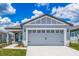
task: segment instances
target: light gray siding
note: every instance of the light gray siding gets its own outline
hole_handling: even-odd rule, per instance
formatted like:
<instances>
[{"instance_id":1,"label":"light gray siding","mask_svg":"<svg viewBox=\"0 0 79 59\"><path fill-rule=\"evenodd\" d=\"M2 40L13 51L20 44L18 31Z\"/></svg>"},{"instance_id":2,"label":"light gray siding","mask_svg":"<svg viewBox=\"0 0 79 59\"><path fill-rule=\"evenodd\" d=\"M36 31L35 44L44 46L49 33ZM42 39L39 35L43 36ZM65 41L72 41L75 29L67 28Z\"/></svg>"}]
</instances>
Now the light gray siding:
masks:
<instances>
[{"instance_id":1,"label":"light gray siding","mask_svg":"<svg viewBox=\"0 0 79 59\"><path fill-rule=\"evenodd\" d=\"M30 24L66 24L63 22L61 22L53 18L47 16L43 16L45 17L40 18L29 23Z\"/></svg>"},{"instance_id":2,"label":"light gray siding","mask_svg":"<svg viewBox=\"0 0 79 59\"><path fill-rule=\"evenodd\" d=\"M69 41L70 40L70 32L69 29L70 29L70 26L68 24L65 24L66 23L60 22L60 21L57 21L53 18L51 18L47 16L38 19L31 22L23 25L23 41L26 42L26 37L27 35L26 35L26 29L28 29L28 28L49 28L50 29L50 28L63 28L67 30L67 32L66 32L66 39ZM61 39L65 40L63 39L64 38L63 35L59 35L61 37ZM51 36L57 36L57 34L55 34ZM49 37L49 35L51 35L51 34L48 35L48 34L44 34L47 35ZM30 38L32 37L32 35L30 35L31 37ZM35 37L35 38L38 38L38 37ZM40 35L41 38L41 35ZM57 24L55 25L55 24ZM53 24L54 24L54 25ZM60 24L61 24L61 25ZM34 37L34 36L33 36ZM51 39L51 38L50 38ZM49 41L50 41L50 40Z\"/></svg>"}]
</instances>

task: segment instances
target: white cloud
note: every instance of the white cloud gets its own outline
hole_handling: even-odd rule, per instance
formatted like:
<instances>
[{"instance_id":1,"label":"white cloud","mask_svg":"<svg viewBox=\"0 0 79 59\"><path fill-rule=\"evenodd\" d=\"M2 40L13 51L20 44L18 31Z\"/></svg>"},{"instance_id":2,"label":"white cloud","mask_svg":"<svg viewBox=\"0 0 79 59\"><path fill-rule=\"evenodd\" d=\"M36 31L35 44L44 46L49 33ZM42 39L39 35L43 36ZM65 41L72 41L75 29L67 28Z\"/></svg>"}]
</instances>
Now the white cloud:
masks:
<instances>
[{"instance_id":1,"label":"white cloud","mask_svg":"<svg viewBox=\"0 0 79 59\"><path fill-rule=\"evenodd\" d=\"M8 17L1 18L3 17L1 17L2 15L13 14L16 12L16 9L13 8L11 4L12 3L0 3L0 27L4 27L9 26L18 25L19 23L20 22L15 22L15 23L11 21L12 20Z\"/></svg>"},{"instance_id":2,"label":"white cloud","mask_svg":"<svg viewBox=\"0 0 79 59\"><path fill-rule=\"evenodd\" d=\"M13 22L12 22L10 18L6 17L2 18L0 18L0 27L4 27L11 26L9 27L13 26L20 25L19 21Z\"/></svg>"},{"instance_id":3,"label":"white cloud","mask_svg":"<svg viewBox=\"0 0 79 59\"><path fill-rule=\"evenodd\" d=\"M42 6L48 6L50 4L48 3L38 3L35 5L39 7Z\"/></svg>"},{"instance_id":4,"label":"white cloud","mask_svg":"<svg viewBox=\"0 0 79 59\"><path fill-rule=\"evenodd\" d=\"M55 6L53 9L52 7L52 11L51 14L54 14L56 12L57 8Z\"/></svg>"},{"instance_id":5,"label":"white cloud","mask_svg":"<svg viewBox=\"0 0 79 59\"><path fill-rule=\"evenodd\" d=\"M16 12L16 8L15 10L10 3L0 3L0 15L13 14Z\"/></svg>"},{"instance_id":6,"label":"white cloud","mask_svg":"<svg viewBox=\"0 0 79 59\"><path fill-rule=\"evenodd\" d=\"M9 27L14 26L20 25L19 21L15 21L17 22L12 22L9 26Z\"/></svg>"},{"instance_id":7,"label":"white cloud","mask_svg":"<svg viewBox=\"0 0 79 59\"><path fill-rule=\"evenodd\" d=\"M79 18L78 20L79 14L79 4L75 3L73 4L69 4L64 7L60 7L60 5L58 8L54 7L56 8L52 8L52 12L51 13L55 16L61 18L65 18L63 19L67 18L70 19L71 24L72 23L79 22Z\"/></svg>"},{"instance_id":8,"label":"white cloud","mask_svg":"<svg viewBox=\"0 0 79 59\"><path fill-rule=\"evenodd\" d=\"M26 18L21 21L23 23L32 19L28 19Z\"/></svg>"},{"instance_id":9,"label":"white cloud","mask_svg":"<svg viewBox=\"0 0 79 59\"><path fill-rule=\"evenodd\" d=\"M1 15L0 18L1 19L2 19Z\"/></svg>"},{"instance_id":10,"label":"white cloud","mask_svg":"<svg viewBox=\"0 0 79 59\"><path fill-rule=\"evenodd\" d=\"M32 13L36 15L42 15L44 13L42 11L34 10Z\"/></svg>"},{"instance_id":11,"label":"white cloud","mask_svg":"<svg viewBox=\"0 0 79 59\"><path fill-rule=\"evenodd\" d=\"M34 15L30 17L32 18L27 19L29 18L26 18L21 21L22 23L30 20L39 16L43 15L44 13L42 11L35 10L32 12Z\"/></svg>"},{"instance_id":12,"label":"white cloud","mask_svg":"<svg viewBox=\"0 0 79 59\"><path fill-rule=\"evenodd\" d=\"M3 17L5 18L0 18L0 23L10 23L11 21L12 20L7 17Z\"/></svg>"},{"instance_id":13,"label":"white cloud","mask_svg":"<svg viewBox=\"0 0 79 59\"><path fill-rule=\"evenodd\" d=\"M32 19L44 14L43 12L38 10L34 10L32 13L35 15L30 18Z\"/></svg>"},{"instance_id":14,"label":"white cloud","mask_svg":"<svg viewBox=\"0 0 79 59\"><path fill-rule=\"evenodd\" d=\"M35 6L39 7L43 6L41 7L46 7L46 10L50 10L49 5L49 3L36 3Z\"/></svg>"}]
</instances>

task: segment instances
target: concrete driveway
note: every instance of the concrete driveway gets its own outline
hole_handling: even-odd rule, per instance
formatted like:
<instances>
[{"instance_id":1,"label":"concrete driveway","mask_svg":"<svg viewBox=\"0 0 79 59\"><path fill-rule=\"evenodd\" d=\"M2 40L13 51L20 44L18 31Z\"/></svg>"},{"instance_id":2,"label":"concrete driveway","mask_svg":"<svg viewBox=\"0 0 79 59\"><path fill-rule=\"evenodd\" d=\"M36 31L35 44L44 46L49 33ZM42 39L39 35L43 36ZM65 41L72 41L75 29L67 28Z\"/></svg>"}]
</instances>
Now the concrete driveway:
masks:
<instances>
[{"instance_id":1,"label":"concrete driveway","mask_svg":"<svg viewBox=\"0 0 79 59\"><path fill-rule=\"evenodd\" d=\"M27 51L27 56L79 56L79 51L73 49L65 46L28 46Z\"/></svg>"}]
</instances>

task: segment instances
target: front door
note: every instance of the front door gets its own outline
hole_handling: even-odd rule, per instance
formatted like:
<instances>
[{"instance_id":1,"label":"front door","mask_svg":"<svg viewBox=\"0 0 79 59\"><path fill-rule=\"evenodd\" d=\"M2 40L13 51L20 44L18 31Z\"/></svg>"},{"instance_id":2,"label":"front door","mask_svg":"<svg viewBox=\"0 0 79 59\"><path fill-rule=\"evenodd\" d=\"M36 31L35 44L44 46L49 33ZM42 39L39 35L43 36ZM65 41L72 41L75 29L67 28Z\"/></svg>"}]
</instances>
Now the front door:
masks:
<instances>
[{"instance_id":1,"label":"front door","mask_svg":"<svg viewBox=\"0 0 79 59\"><path fill-rule=\"evenodd\" d=\"M19 40L19 33L15 33L15 42L18 42Z\"/></svg>"}]
</instances>

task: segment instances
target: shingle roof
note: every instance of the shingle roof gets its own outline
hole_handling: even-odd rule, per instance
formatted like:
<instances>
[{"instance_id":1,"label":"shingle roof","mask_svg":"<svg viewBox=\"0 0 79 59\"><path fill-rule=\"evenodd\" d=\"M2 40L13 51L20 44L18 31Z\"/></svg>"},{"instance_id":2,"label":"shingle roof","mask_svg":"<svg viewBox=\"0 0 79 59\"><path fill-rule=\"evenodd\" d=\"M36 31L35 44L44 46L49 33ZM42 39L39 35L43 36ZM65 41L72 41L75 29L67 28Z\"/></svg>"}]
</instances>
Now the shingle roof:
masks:
<instances>
[{"instance_id":1,"label":"shingle roof","mask_svg":"<svg viewBox=\"0 0 79 59\"><path fill-rule=\"evenodd\" d=\"M58 20L67 24L71 26L73 26L73 24L67 22L62 19L58 18L57 17L46 14L44 15L42 15L33 19L32 19L21 24L22 25L23 25L30 22L35 20L44 16L48 16L56 19L57 20Z\"/></svg>"},{"instance_id":2,"label":"shingle roof","mask_svg":"<svg viewBox=\"0 0 79 59\"><path fill-rule=\"evenodd\" d=\"M19 25L15 26L7 27L4 29L21 29L21 26Z\"/></svg>"},{"instance_id":3,"label":"shingle roof","mask_svg":"<svg viewBox=\"0 0 79 59\"><path fill-rule=\"evenodd\" d=\"M79 30L79 25L77 25L73 27L72 26L71 31L75 31Z\"/></svg>"}]
</instances>

